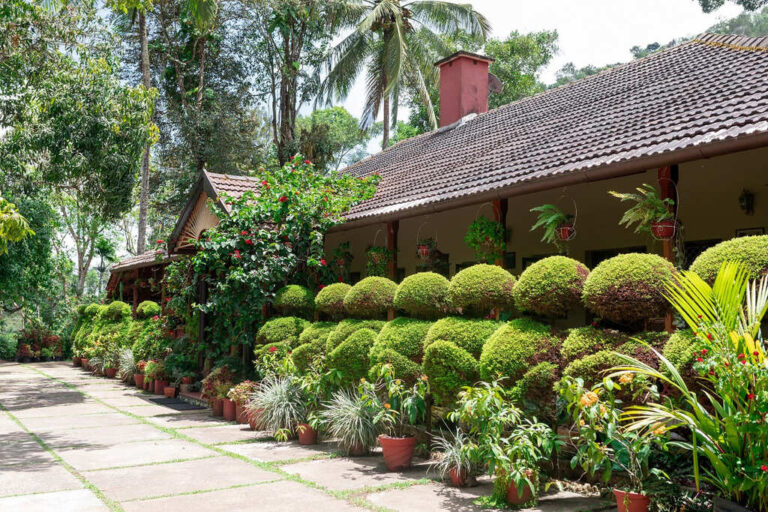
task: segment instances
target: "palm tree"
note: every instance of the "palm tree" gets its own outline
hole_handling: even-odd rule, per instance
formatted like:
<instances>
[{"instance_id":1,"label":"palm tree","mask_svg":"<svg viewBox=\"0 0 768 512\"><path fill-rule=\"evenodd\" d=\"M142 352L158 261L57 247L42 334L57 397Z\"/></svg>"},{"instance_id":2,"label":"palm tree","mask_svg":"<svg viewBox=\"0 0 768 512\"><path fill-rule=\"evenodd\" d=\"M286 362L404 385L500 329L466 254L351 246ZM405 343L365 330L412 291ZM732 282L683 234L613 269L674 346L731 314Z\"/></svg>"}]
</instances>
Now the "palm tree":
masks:
<instances>
[{"instance_id":1,"label":"palm tree","mask_svg":"<svg viewBox=\"0 0 768 512\"><path fill-rule=\"evenodd\" d=\"M458 4L436 0L416 0L406 3L396 0L349 0L343 4L343 19L347 21L347 28L354 28L353 32L342 40L332 51L326 63L327 75L320 88L319 99L329 103L336 97L345 98L359 74L365 71L367 88L366 103L360 126L365 129L371 126L382 108L384 131L382 149L388 146L390 125L396 125L399 99L402 87L414 87L426 105L430 123L436 128L437 122L426 84L436 79L435 61L451 52L443 37L463 31L483 43L489 31L489 22L469 4Z\"/></svg>"}]
</instances>

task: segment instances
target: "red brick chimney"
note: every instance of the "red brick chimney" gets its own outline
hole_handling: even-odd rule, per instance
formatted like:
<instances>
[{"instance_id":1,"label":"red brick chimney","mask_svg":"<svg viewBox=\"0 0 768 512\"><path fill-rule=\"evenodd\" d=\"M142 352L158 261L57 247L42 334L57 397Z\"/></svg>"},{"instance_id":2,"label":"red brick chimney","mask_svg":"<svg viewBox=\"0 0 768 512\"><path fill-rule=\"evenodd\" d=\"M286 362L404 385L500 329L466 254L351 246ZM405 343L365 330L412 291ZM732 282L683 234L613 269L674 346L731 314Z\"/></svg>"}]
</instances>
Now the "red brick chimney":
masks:
<instances>
[{"instance_id":1,"label":"red brick chimney","mask_svg":"<svg viewBox=\"0 0 768 512\"><path fill-rule=\"evenodd\" d=\"M441 127L455 123L467 115L473 113L480 114L488 111L489 82L489 65L495 60L488 57L467 52L460 51L434 64L440 68L440 123Z\"/></svg>"}]
</instances>

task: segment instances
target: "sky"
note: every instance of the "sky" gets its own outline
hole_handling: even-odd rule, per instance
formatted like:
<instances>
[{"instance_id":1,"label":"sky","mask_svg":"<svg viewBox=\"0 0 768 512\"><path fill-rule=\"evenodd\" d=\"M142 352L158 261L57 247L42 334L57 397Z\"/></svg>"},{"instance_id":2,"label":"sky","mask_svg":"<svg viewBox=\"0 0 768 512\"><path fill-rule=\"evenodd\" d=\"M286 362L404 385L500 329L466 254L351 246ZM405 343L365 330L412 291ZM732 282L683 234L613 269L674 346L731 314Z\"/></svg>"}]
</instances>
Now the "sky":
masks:
<instances>
[{"instance_id":1,"label":"sky","mask_svg":"<svg viewBox=\"0 0 768 512\"><path fill-rule=\"evenodd\" d=\"M637 45L643 47L653 42L666 43L676 38L697 35L718 22L738 15L742 10L734 4L728 3L713 13L704 14L696 0L467 0L492 23L492 37L505 38L513 29L523 33L544 30L558 30L560 51L539 78L546 84L554 82L556 73L565 63L572 62L579 68L589 64L598 66L631 60L630 48ZM343 105L353 114L359 117L363 111L365 89L363 81L359 80ZM408 115L404 111L400 119L406 119Z\"/></svg>"}]
</instances>

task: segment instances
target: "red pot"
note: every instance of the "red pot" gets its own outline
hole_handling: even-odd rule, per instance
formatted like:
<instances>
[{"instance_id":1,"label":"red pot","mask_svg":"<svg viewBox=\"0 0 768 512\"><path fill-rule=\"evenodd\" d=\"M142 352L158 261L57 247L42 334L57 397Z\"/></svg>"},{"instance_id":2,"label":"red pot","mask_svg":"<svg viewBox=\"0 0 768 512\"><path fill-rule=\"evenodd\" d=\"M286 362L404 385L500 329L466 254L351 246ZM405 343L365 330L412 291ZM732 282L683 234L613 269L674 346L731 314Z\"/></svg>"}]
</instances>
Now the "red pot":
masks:
<instances>
[{"instance_id":1,"label":"red pot","mask_svg":"<svg viewBox=\"0 0 768 512\"><path fill-rule=\"evenodd\" d=\"M143 389L146 391L151 391L154 389L153 382L150 378L145 377L144 380L143 385Z\"/></svg>"},{"instance_id":2,"label":"red pot","mask_svg":"<svg viewBox=\"0 0 768 512\"><path fill-rule=\"evenodd\" d=\"M430 249L429 245L418 245L417 247L417 251L420 258L424 260L428 259L430 255Z\"/></svg>"},{"instance_id":3,"label":"red pot","mask_svg":"<svg viewBox=\"0 0 768 512\"><path fill-rule=\"evenodd\" d=\"M236 417L236 421L240 424L249 424L248 418L247 411L244 406L237 404L235 405L236 413L235 411Z\"/></svg>"},{"instance_id":4,"label":"red pot","mask_svg":"<svg viewBox=\"0 0 768 512\"><path fill-rule=\"evenodd\" d=\"M117 373L117 369L115 368L105 368L104 371L106 378L115 378L115 377Z\"/></svg>"},{"instance_id":5,"label":"red pot","mask_svg":"<svg viewBox=\"0 0 768 512\"><path fill-rule=\"evenodd\" d=\"M223 399L219 398L215 398L213 399L212 408L213 416L218 417L223 416Z\"/></svg>"},{"instance_id":6,"label":"red pot","mask_svg":"<svg viewBox=\"0 0 768 512\"><path fill-rule=\"evenodd\" d=\"M464 487L467 482L467 473L465 469L452 468L449 472L450 480L453 486L458 487Z\"/></svg>"},{"instance_id":7,"label":"red pot","mask_svg":"<svg viewBox=\"0 0 768 512\"><path fill-rule=\"evenodd\" d=\"M409 468L410 467L414 449L416 444L416 437L405 437L401 438L391 437L384 435L380 435L378 439L381 445L386 466L391 471L396 471Z\"/></svg>"},{"instance_id":8,"label":"red pot","mask_svg":"<svg viewBox=\"0 0 768 512\"><path fill-rule=\"evenodd\" d=\"M165 387L164 388L164 393L165 397L170 398L175 398L176 396L177 388L172 386L167 386Z\"/></svg>"},{"instance_id":9,"label":"red pot","mask_svg":"<svg viewBox=\"0 0 768 512\"><path fill-rule=\"evenodd\" d=\"M88 371L89 369L89 359L87 358L81 358L81 366L84 370Z\"/></svg>"},{"instance_id":10,"label":"red pot","mask_svg":"<svg viewBox=\"0 0 768 512\"><path fill-rule=\"evenodd\" d=\"M317 444L318 432L307 423L301 423L297 425L298 441L300 445L312 445Z\"/></svg>"},{"instance_id":11,"label":"red pot","mask_svg":"<svg viewBox=\"0 0 768 512\"><path fill-rule=\"evenodd\" d=\"M154 383L154 394L160 395L164 395L164 389L169 385L168 381L162 380L155 380Z\"/></svg>"},{"instance_id":12,"label":"red pot","mask_svg":"<svg viewBox=\"0 0 768 512\"><path fill-rule=\"evenodd\" d=\"M246 413L251 430L257 431L261 429L261 419L262 409L246 411Z\"/></svg>"},{"instance_id":13,"label":"red pot","mask_svg":"<svg viewBox=\"0 0 768 512\"><path fill-rule=\"evenodd\" d=\"M138 374L134 374L134 382L137 388L142 389L143 389L144 385L144 374L140 374L136 373Z\"/></svg>"},{"instance_id":14,"label":"red pot","mask_svg":"<svg viewBox=\"0 0 768 512\"><path fill-rule=\"evenodd\" d=\"M182 377L181 383L187 385L189 385L193 383L194 382L194 378L192 377Z\"/></svg>"},{"instance_id":15,"label":"red pot","mask_svg":"<svg viewBox=\"0 0 768 512\"><path fill-rule=\"evenodd\" d=\"M618 512L648 512L650 505L650 497L636 493L623 491L614 488L613 492L616 498Z\"/></svg>"},{"instance_id":16,"label":"red pot","mask_svg":"<svg viewBox=\"0 0 768 512\"><path fill-rule=\"evenodd\" d=\"M514 505L520 505L528 502L532 500L534 496L532 490L529 485L525 484L523 491L521 496L518 492L517 487L513 482L510 482L507 492L507 500L509 504Z\"/></svg>"},{"instance_id":17,"label":"red pot","mask_svg":"<svg viewBox=\"0 0 768 512\"><path fill-rule=\"evenodd\" d=\"M359 443L357 443L348 449L348 455L353 457L366 456L369 454L369 449L365 447Z\"/></svg>"},{"instance_id":18,"label":"red pot","mask_svg":"<svg viewBox=\"0 0 768 512\"><path fill-rule=\"evenodd\" d=\"M658 239L665 240L669 240L674 238L676 224L674 219L669 219L661 221L651 223L651 229L653 236Z\"/></svg>"},{"instance_id":19,"label":"red pot","mask_svg":"<svg viewBox=\"0 0 768 512\"><path fill-rule=\"evenodd\" d=\"M74 367L78 367L81 366L81 358L76 356L73 356L72 361L72 363Z\"/></svg>"},{"instance_id":20,"label":"red pot","mask_svg":"<svg viewBox=\"0 0 768 512\"><path fill-rule=\"evenodd\" d=\"M222 407L223 416L226 421L234 422L236 419L236 411L235 402L230 399L225 398L221 399L223 404Z\"/></svg>"},{"instance_id":21,"label":"red pot","mask_svg":"<svg viewBox=\"0 0 768 512\"><path fill-rule=\"evenodd\" d=\"M556 230L558 237L561 241L567 241L572 239L574 235L575 231L573 224L564 224L556 228Z\"/></svg>"}]
</instances>

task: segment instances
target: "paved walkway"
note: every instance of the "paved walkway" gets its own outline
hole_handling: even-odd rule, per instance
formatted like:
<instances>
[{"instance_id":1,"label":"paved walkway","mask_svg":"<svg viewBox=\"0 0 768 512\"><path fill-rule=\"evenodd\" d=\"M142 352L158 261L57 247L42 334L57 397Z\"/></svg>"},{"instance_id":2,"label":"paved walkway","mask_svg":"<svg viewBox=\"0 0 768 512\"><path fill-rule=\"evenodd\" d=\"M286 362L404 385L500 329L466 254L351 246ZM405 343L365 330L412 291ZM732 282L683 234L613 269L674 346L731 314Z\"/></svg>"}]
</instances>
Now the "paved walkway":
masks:
<instances>
[{"instance_id":1,"label":"paved walkway","mask_svg":"<svg viewBox=\"0 0 768 512\"><path fill-rule=\"evenodd\" d=\"M461 491L436 482L424 462L405 473L387 473L380 457L341 458L330 443L305 448L293 443L277 443L263 434L210 417L208 410L176 410L150 401L155 397L109 379L93 377L67 363L39 363L24 365L0 362L0 511L14 512L181 511L186 512L247 510L270 511L309 510L313 512L368 510L475 512L480 509L473 504L477 496L491 492L489 484ZM605 503L563 493L542 503L537 511L607 510Z\"/></svg>"}]
</instances>

